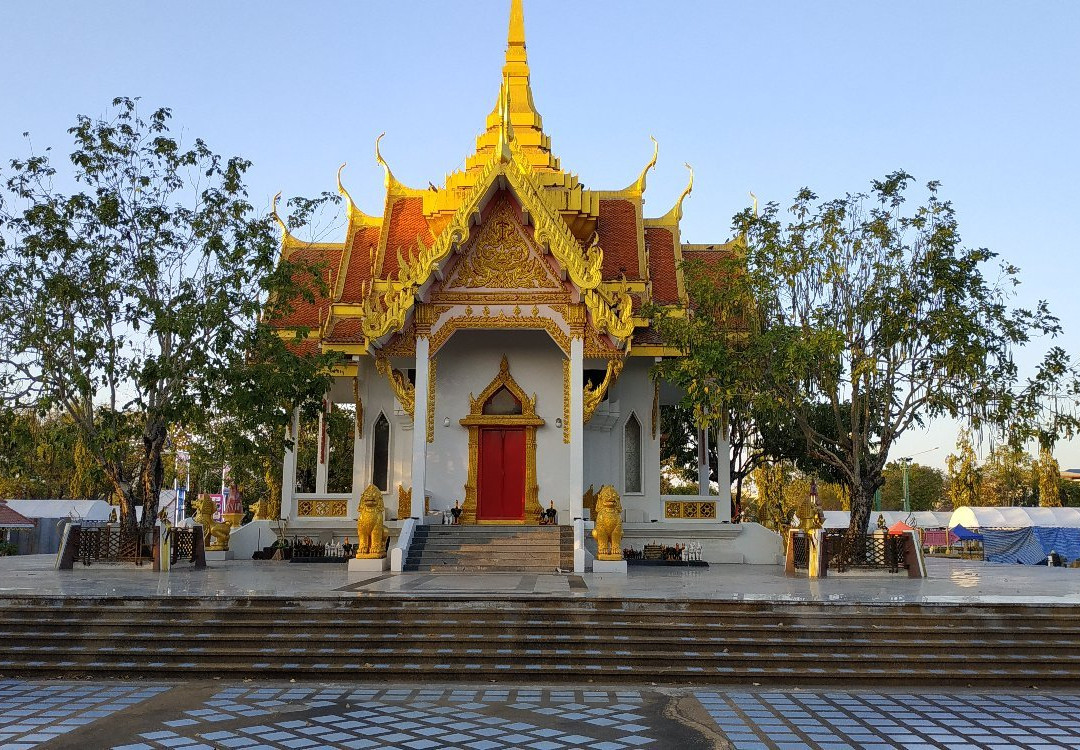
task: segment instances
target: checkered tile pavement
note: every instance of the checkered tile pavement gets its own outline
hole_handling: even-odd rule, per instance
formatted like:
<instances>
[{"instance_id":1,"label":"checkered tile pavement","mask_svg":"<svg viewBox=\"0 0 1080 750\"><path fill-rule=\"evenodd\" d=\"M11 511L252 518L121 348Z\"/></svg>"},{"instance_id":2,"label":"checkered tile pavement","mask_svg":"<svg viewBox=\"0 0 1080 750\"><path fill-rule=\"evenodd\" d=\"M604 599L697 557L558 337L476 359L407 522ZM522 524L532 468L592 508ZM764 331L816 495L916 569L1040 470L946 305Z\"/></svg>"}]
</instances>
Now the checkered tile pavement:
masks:
<instances>
[{"instance_id":1,"label":"checkered tile pavement","mask_svg":"<svg viewBox=\"0 0 1080 750\"><path fill-rule=\"evenodd\" d=\"M737 750L941 750L1072 750L1080 747L1080 695L1059 695L1035 693L941 693L784 691L778 692L695 692L696 696Z\"/></svg>"},{"instance_id":2,"label":"checkered tile pavement","mask_svg":"<svg viewBox=\"0 0 1080 750\"><path fill-rule=\"evenodd\" d=\"M141 725L108 723L126 739L112 746L124 750L235 748L239 749L344 748L359 750L624 750L711 747L711 740L665 716L671 698L692 695L735 750L1080 750L1080 694L1015 691L944 693L845 691L596 690L505 687L445 688L272 685L226 685L189 700L184 686L138 685L102 681L73 683L0 681L0 750L28 750L58 738L79 744L85 731L95 731L127 709L160 696L152 715L142 711Z\"/></svg>"},{"instance_id":3,"label":"checkered tile pavement","mask_svg":"<svg viewBox=\"0 0 1080 750\"><path fill-rule=\"evenodd\" d=\"M657 744L639 710L643 700L638 692L562 691L511 689L461 690L314 688L232 688L221 691L203 708L186 711L184 717L164 722L162 730L143 733L137 742L120 746L118 750L233 748L348 748L352 750L506 750L517 748L532 750L566 750L580 746L601 750L628 750ZM281 712L291 709L297 718L280 721ZM263 720L272 714L277 720Z\"/></svg>"},{"instance_id":4,"label":"checkered tile pavement","mask_svg":"<svg viewBox=\"0 0 1080 750\"><path fill-rule=\"evenodd\" d=\"M77 683L25 683L14 681L0 681L0 750L26 750L126 709L168 690L167 686L143 686Z\"/></svg>"}]
</instances>

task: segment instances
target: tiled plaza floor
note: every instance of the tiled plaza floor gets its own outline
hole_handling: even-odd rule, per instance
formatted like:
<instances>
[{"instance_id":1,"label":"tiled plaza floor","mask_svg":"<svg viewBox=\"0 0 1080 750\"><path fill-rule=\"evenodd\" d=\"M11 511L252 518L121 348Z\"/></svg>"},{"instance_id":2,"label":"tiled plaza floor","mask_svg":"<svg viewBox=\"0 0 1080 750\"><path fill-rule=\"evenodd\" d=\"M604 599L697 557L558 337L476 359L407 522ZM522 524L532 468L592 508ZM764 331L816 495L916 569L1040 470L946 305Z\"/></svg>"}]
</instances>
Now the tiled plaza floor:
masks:
<instances>
[{"instance_id":1,"label":"tiled plaza floor","mask_svg":"<svg viewBox=\"0 0 1080 750\"><path fill-rule=\"evenodd\" d=\"M4 682L0 682L0 749L15 750L34 748L120 748L127 750L234 748L252 749L337 748L384 750L513 750L609 750L727 748L742 750L873 750L1080 749L1080 694L1049 694L1013 690L945 693L873 690L854 692L823 690L743 691L641 688L447 687L360 687L341 685L226 683L189 683L173 686L111 682Z\"/></svg>"}]
</instances>

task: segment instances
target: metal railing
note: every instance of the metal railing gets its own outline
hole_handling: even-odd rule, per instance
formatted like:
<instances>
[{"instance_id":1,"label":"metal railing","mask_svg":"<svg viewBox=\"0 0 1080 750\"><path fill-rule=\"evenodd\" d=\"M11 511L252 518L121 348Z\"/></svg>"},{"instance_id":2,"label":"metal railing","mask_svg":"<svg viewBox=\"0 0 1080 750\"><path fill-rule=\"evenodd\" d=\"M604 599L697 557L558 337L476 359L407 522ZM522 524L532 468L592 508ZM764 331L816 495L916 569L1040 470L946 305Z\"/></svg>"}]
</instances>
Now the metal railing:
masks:
<instances>
[{"instance_id":1,"label":"metal railing","mask_svg":"<svg viewBox=\"0 0 1080 750\"><path fill-rule=\"evenodd\" d=\"M201 528L193 528L173 527L169 529L170 549L170 563L175 564L181 559L196 563L196 537Z\"/></svg>"},{"instance_id":2,"label":"metal railing","mask_svg":"<svg viewBox=\"0 0 1080 750\"><path fill-rule=\"evenodd\" d=\"M828 569L838 572L844 572L848 570L886 570L896 574L905 564L904 546L905 541L903 536L886 534L861 534L849 535L846 529L831 530L825 530L824 537Z\"/></svg>"},{"instance_id":3,"label":"metal railing","mask_svg":"<svg viewBox=\"0 0 1080 750\"><path fill-rule=\"evenodd\" d=\"M137 565L142 565L144 561L153 560L153 551L155 543L155 530L132 530L116 526L88 527L80 528L76 558L88 567L91 563L108 563L133 562Z\"/></svg>"}]
</instances>

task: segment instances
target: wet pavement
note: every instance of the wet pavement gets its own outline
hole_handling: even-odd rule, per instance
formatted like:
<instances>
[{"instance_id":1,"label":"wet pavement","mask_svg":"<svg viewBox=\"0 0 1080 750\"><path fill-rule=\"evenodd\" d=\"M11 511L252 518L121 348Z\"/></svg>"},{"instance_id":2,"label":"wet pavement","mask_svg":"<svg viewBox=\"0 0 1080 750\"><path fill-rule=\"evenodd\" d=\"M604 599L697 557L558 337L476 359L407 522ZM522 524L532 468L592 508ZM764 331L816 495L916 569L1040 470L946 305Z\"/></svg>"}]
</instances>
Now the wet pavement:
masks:
<instances>
[{"instance_id":1,"label":"wet pavement","mask_svg":"<svg viewBox=\"0 0 1080 750\"><path fill-rule=\"evenodd\" d=\"M707 568L630 568L626 577L599 574L435 573L348 573L342 564L292 564L283 562L243 561L214 562L205 570L177 568L168 573L154 573L146 565L142 569L76 565L73 571L53 571L53 556L0 557L0 596L108 596L112 597L229 596L336 597L434 595L485 597L551 596L577 598L645 599L863 603L884 602L897 603L1080 604L1080 569L992 564L970 560L927 558L928 578L912 580L902 575L834 576L820 580L787 577L779 566L713 565Z\"/></svg>"}]
</instances>

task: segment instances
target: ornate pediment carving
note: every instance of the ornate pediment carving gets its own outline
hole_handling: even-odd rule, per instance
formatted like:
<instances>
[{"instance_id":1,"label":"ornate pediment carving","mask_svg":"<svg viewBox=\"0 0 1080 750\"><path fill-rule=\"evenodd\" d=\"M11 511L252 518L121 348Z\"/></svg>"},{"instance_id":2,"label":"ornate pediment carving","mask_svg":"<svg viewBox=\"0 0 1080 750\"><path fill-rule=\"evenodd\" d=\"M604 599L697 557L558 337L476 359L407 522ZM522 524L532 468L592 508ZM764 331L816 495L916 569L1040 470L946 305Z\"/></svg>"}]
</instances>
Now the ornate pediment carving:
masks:
<instances>
[{"instance_id":1,"label":"ornate pediment carving","mask_svg":"<svg viewBox=\"0 0 1080 750\"><path fill-rule=\"evenodd\" d=\"M488 289L561 290L562 284L550 266L526 238L509 204L504 201L499 204L476 234L475 240L466 251L443 288L452 289L484 290Z\"/></svg>"}]
</instances>

